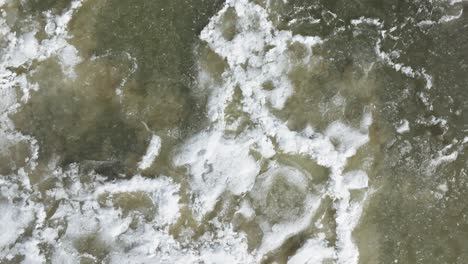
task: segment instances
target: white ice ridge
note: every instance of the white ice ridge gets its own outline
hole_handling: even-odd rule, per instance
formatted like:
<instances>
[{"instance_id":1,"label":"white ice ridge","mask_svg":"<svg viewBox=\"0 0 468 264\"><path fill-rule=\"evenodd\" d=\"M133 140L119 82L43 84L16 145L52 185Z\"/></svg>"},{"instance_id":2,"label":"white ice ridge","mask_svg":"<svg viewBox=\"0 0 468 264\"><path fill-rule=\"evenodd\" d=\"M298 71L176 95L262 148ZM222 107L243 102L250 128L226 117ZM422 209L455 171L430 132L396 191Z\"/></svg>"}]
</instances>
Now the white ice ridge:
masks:
<instances>
[{"instance_id":1,"label":"white ice ridge","mask_svg":"<svg viewBox=\"0 0 468 264\"><path fill-rule=\"evenodd\" d=\"M289 259L288 264L313 264L322 263L326 259L332 259L336 258L334 249L330 247L323 242L325 237L324 233L320 233L317 237L307 240L305 244L298 251L294 256Z\"/></svg>"},{"instance_id":2,"label":"white ice ridge","mask_svg":"<svg viewBox=\"0 0 468 264\"><path fill-rule=\"evenodd\" d=\"M213 87L208 106L208 115L213 123L209 129L193 137L174 159L176 165L188 165L191 176L191 186L197 195L193 205L199 218L211 210L221 194L226 191L238 194L250 191L260 168L250 154L250 149L256 150L266 158L272 157L275 153L272 146L273 138L282 153L307 155L321 165L330 168L331 174L326 193L334 199L337 213L337 246L336 259L338 263L357 263L359 254L351 235L362 210L362 203L351 202L349 190L356 187L363 188L367 187L367 175L363 173L356 173L358 179L350 182L344 180L343 171L348 158L356 154L357 149L368 142L368 129L373 120L370 113L365 114L360 128L353 128L338 120L330 125L322 134L309 127L301 132L290 131L286 124L272 114L269 106L278 109L282 109L287 99L293 92L293 87L288 77L288 73L295 63L309 67L315 67L312 46L321 42L321 38L293 35L291 31L277 30L268 19L267 10L246 0L228 0L222 10L214 17L201 33L200 38L208 43L211 49L228 62L229 68L223 75L224 80L221 87ZM242 91L242 111L248 115L254 125L236 137L227 136L224 132L228 126L225 116L226 105L231 101L236 86ZM234 8L237 14L236 34L232 40L225 40L220 27L223 15L229 8ZM292 61L287 50L290 43L300 43L306 50L306 55L302 61ZM275 88L271 91L260 88L265 81L271 81ZM203 193L207 188L212 191ZM279 237L270 237L273 241Z\"/></svg>"},{"instance_id":3,"label":"white ice ridge","mask_svg":"<svg viewBox=\"0 0 468 264\"><path fill-rule=\"evenodd\" d=\"M152 135L152 137L150 143L146 152L142 159L138 164L138 168L142 170L149 168L153 163L159 154L160 152L161 145L161 141L160 137L156 135Z\"/></svg>"},{"instance_id":4,"label":"white ice ridge","mask_svg":"<svg viewBox=\"0 0 468 264\"><path fill-rule=\"evenodd\" d=\"M397 133L402 134L408 132L410 130L409 121L405 119L403 119L400 123L398 127L396 129Z\"/></svg>"}]
</instances>

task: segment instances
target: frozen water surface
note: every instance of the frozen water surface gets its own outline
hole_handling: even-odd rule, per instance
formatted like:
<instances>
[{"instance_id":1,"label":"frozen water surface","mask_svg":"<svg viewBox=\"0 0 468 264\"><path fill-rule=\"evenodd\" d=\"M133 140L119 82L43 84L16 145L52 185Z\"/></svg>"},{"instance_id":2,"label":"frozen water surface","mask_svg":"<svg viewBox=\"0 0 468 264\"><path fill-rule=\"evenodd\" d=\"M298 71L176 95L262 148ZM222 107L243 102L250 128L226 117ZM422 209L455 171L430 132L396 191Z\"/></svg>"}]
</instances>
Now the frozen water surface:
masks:
<instances>
[{"instance_id":1,"label":"frozen water surface","mask_svg":"<svg viewBox=\"0 0 468 264\"><path fill-rule=\"evenodd\" d=\"M467 161L468 125L468 2L461 0L347 0L132 0L0 0L0 263L289 263L294 264L337 263L341 264L406 263L465 263L468 258L468 165Z\"/></svg>"}]
</instances>

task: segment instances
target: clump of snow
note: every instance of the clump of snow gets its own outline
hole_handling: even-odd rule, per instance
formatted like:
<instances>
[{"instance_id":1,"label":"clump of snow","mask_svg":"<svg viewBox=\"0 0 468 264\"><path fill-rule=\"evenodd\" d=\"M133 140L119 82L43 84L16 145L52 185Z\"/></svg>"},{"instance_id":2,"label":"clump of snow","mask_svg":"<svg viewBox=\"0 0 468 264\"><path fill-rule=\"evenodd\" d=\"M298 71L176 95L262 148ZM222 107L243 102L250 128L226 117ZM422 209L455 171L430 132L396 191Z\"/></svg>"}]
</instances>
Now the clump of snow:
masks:
<instances>
[{"instance_id":1,"label":"clump of snow","mask_svg":"<svg viewBox=\"0 0 468 264\"><path fill-rule=\"evenodd\" d=\"M325 235L321 233L314 238L307 240L305 244L298 250L294 256L290 257L287 263L290 264L312 264L321 263L327 259L336 259L335 251L333 248L328 246L324 241Z\"/></svg>"},{"instance_id":2,"label":"clump of snow","mask_svg":"<svg viewBox=\"0 0 468 264\"><path fill-rule=\"evenodd\" d=\"M97 186L94 195L97 200L100 194L107 193L111 194L116 193L128 193L138 191L148 192L154 203L158 204L158 223L167 224L176 220L179 215L179 198L178 194L179 186L173 183L173 181L166 177L162 177L155 179L146 179L138 175L132 177L130 180L107 184L101 186Z\"/></svg>"},{"instance_id":3,"label":"clump of snow","mask_svg":"<svg viewBox=\"0 0 468 264\"><path fill-rule=\"evenodd\" d=\"M199 219L205 214L211 211L215 205L218 198L223 192L229 191L237 196L250 190L255 182L255 178L259 172L260 166L250 154L250 150L256 139L250 135L235 139L225 137L221 131L205 131L194 137L184 144L184 146L176 157L174 163L179 166L184 165L190 167L191 183L192 189L196 196L196 203L193 205Z\"/></svg>"},{"instance_id":4,"label":"clump of snow","mask_svg":"<svg viewBox=\"0 0 468 264\"><path fill-rule=\"evenodd\" d=\"M2 235L0 238L0 250L4 252L8 250L8 247L16 241L25 231L29 224L34 218L33 212L26 210L22 209L11 202L0 202L0 209L2 213L0 216L0 231Z\"/></svg>"},{"instance_id":5,"label":"clump of snow","mask_svg":"<svg viewBox=\"0 0 468 264\"><path fill-rule=\"evenodd\" d=\"M446 15L442 16L439 20L439 23L446 23L460 18L463 14L463 8L460 8L459 12L457 13L459 14L453 15Z\"/></svg>"},{"instance_id":6,"label":"clump of snow","mask_svg":"<svg viewBox=\"0 0 468 264\"><path fill-rule=\"evenodd\" d=\"M156 135L152 135L152 137L150 143L146 152L142 159L138 164L138 168L142 170L149 168L153 163L159 154L161 146L161 141L160 137Z\"/></svg>"},{"instance_id":7,"label":"clump of snow","mask_svg":"<svg viewBox=\"0 0 468 264\"><path fill-rule=\"evenodd\" d=\"M36 58L39 52L39 44L35 37L35 32L25 33L22 37L21 35L15 42L16 42L13 53L11 55L11 60L8 64L14 67L17 67L27 62Z\"/></svg>"},{"instance_id":8,"label":"clump of snow","mask_svg":"<svg viewBox=\"0 0 468 264\"><path fill-rule=\"evenodd\" d=\"M410 130L409 121L405 119L403 119L400 124L396 129L397 133L402 134L408 132Z\"/></svg>"},{"instance_id":9,"label":"clump of snow","mask_svg":"<svg viewBox=\"0 0 468 264\"><path fill-rule=\"evenodd\" d=\"M357 171L353 171L346 173L343 177L345 178L344 183L350 191L351 190L367 188L368 186L368 177L366 173L363 171L359 170Z\"/></svg>"}]
</instances>

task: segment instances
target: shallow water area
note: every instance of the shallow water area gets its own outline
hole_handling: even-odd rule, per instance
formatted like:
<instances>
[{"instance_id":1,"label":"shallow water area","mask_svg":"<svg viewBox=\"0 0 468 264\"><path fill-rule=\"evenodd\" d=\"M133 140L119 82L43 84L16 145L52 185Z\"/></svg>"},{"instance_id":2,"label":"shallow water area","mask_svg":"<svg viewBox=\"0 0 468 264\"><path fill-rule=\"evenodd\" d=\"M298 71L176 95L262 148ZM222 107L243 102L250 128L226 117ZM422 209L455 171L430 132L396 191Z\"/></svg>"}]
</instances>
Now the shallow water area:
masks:
<instances>
[{"instance_id":1,"label":"shallow water area","mask_svg":"<svg viewBox=\"0 0 468 264\"><path fill-rule=\"evenodd\" d=\"M0 216L0 263L340 263L463 263L468 257L468 209L464 201L468 188L466 147L468 143L467 88L468 2L453 0L384 1L376 0L334 1L232 0L183 0L139 1L107 0L36 1L0 0Z\"/></svg>"}]
</instances>

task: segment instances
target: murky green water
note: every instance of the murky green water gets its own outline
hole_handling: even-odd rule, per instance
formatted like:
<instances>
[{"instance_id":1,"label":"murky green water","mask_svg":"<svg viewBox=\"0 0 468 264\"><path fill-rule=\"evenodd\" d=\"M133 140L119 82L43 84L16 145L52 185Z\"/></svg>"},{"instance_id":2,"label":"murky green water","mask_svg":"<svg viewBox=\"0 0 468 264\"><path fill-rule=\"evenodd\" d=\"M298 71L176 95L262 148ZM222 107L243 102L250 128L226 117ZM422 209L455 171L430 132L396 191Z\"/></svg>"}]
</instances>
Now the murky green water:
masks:
<instances>
[{"instance_id":1,"label":"murky green water","mask_svg":"<svg viewBox=\"0 0 468 264\"><path fill-rule=\"evenodd\" d=\"M468 4L463 1L379 1L375 0L259 1L183 0L30 1L0 0L0 68L0 207L4 215L0 217L0 263L464 263L468 260L467 176L468 112Z\"/></svg>"}]
</instances>

